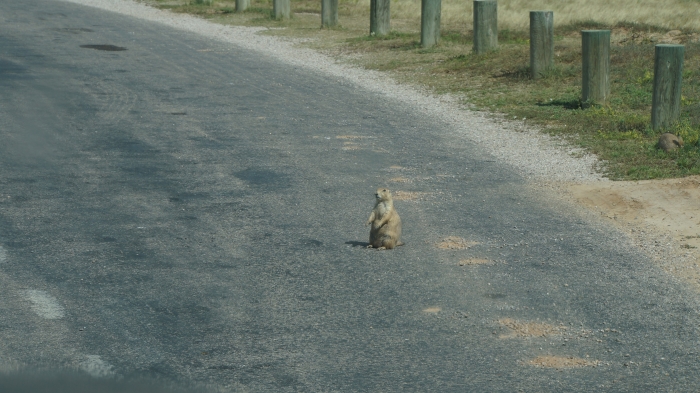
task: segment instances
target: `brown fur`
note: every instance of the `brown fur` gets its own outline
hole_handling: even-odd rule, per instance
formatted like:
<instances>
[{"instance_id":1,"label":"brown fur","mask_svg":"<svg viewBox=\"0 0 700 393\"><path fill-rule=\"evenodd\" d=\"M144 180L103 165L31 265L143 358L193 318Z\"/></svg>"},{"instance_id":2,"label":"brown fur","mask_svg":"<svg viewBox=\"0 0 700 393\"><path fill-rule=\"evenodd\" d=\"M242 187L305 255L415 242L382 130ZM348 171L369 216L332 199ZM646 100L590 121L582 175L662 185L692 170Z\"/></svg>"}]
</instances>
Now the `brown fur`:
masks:
<instances>
[{"instance_id":1,"label":"brown fur","mask_svg":"<svg viewBox=\"0 0 700 393\"><path fill-rule=\"evenodd\" d=\"M657 148L661 149L667 152L671 151L683 146L683 139L679 136L669 133L665 133L661 135L657 144Z\"/></svg>"},{"instance_id":2,"label":"brown fur","mask_svg":"<svg viewBox=\"0 0 700 393\"><path fill-rule=\"evenodd\" d=\"M394 208L391 192L385 188L379 188L375 194L376 200L375 206L365 225L371 225L369 244L369 248L373 247L380 249L392 249L403 244L400 240L402 229L402 225L400 217Z\"/></svg>"}]
</instances>

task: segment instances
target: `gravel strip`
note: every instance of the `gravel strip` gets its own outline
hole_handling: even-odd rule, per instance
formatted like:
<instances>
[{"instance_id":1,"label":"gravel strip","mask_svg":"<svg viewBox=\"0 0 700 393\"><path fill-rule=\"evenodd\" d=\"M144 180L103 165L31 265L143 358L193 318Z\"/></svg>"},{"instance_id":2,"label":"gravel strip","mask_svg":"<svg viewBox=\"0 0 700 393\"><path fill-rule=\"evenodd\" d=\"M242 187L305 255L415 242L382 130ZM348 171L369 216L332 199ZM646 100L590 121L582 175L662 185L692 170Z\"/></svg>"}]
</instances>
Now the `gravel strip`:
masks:
<instances>
[{"instance_id":1,"label":"gravel strip","mask_svg":"<svg viewBox=\"0 0 700 393\"><path fill-rule=\"evenodd\" d=\"M294 41L258 34L267 28L255 27L226 26L209 22L193 16L160 10L129 0L62 0L83 5L90 6L158 23L199 34L216 40L259 52L296 67L302 67L337 78L367 91L386 96L410 106L413 111L434 117L451 125L455 137L476 143L499 160L510 165L525 177L540 182L580 182L606 180L594 170L599 163L596 156L567 144L564 140L546 135L520 121L497 119L491 114L471 110L459 104L459 100L450 96L433 96L413 87L398 84L380 72L363 69L339 63L330 57L310 49L296 47Z\"/></svg>"}]
</instances>

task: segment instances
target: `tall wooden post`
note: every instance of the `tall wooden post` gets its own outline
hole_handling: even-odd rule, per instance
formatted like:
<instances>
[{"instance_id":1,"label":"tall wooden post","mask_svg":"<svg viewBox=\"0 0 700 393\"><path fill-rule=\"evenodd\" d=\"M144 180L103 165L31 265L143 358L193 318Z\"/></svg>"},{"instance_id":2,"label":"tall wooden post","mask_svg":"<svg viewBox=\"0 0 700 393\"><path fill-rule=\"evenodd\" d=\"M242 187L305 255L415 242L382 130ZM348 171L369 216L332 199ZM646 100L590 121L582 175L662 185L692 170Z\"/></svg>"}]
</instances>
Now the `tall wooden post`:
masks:
<instances>
[{"instance_id":1,"label":"tall wooden post","mask_svg":"<svg viewBox=\"0 0 700 393\"><path fill-rule=\"evenodd\" d=\"M475 0L473 4L473 51L477 54L481 54L496 49L498 45L497 14L497 0Z\"/></svg>"},{"instance_id":2,"label":"tall wooden post","mask_svg":"<svg viewBox=\"0 0 700 393\"><path fill-rule=\"evenodd\" d=\"M388 34L390 31L390 0L370 0L370 35L381 36Z\"/></svg>"},{"instance_id":3,"label":"tall wooden post","mask_svg":"<svg viewBox=\"0 0 700 393\"><path fill-rule=\"evenodd\" d=\"M338 19L338 0L322 0L322 9L321 13L322 19L322 27L331 27L337 25Z\"/></svg>"},{"instance_id":4,"label":"tall wooden post","mask_svg":"<svg viewBox=\"0 0 700 393\"><path fill-rule=\"evenodd\" d=\"M273 18L277 20L282 19L288 19L290 16L290 10L291 6L290 4L290 0L273 0L273 9L272 14Z\"/></svg>"},{"instance_id":5,"label":"tall wooden post","mask_svg":"<svg viewBox=\"0 0 700 393\"><path fill-rule=\"evenodd\" d=\"M582 102L585 108L594 104L604 104L610 93L610 80L609 76L610 72L610 30L585 30L581 32L582 36Z\"/></svg>"},{"instance_id":6,"label":"tall wooden post","mask_svg":"<svg viewBox=\"0 0 700 393\"><path fill-rule=\"evenodd\" d=\"M530 69L532 79L538 79L545 72L553 67L554 51L553 24L553 11L530 11Z\"/></svg>"},{"instance_id":7,"label":"tall wooden post","mask_svg":"<svg viewBox=\"0 0 700 393\"><path fill-rule=\"evenodd\" d=\"M236 0L235 3L235 8L237 12L241 12L246 10L250 5L250 0Z\"/></svg>"},{"instance_id":8,"label":"tall wooden post","mask_svg":"<svg viewBox=\"0 0 700 393\"><path fill-rule=\"evenodd\" d=\"M652 103L652 129L657 130L669 126L679 118L680 112L681 87L682 83L682 73L684 57L684 45L659 44L655 46L655 56L654 79Z\"/></svg>"},{"instance_id":9,"label":"tall wooden post","mask_svg":"<svg viewBox=\"0 0 700 393\"><path fill-rule=\"evenodd\" d=\"M421 5L421 47L428 48L434 46L439 42L440 32L441 0L422 0Z\"/></svg>"}]
</instances>

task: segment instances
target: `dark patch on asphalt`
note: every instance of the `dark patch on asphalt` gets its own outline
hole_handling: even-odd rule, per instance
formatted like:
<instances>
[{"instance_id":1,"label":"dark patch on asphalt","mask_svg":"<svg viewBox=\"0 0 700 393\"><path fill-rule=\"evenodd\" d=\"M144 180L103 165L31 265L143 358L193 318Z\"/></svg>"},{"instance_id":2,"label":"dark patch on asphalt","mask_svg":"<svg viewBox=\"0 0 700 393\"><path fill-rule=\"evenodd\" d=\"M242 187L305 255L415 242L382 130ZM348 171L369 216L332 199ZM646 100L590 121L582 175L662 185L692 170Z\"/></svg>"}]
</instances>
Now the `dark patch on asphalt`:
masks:
<instances>
[{"instance_id":1,"label":"dark patch on asphalt","mask_svg":"<svg viewBox=\"0 0 700 393\"><path fill-rule=\"evenodd\" d=\"M306 239L301 241L301 244L307 246L319 247L323 245L324 243L320 241L313 239Z\"/></svg>"},{"instance_id":2,"label":"dark patch on asphalt","mask_svg":"<svg viewBox=\"0 0 700 393\"><path fill-rule=\"evenodd\" d=\"M34 178L26 177L28 178L14 177L10 177L5 180L6 183L20 183L33 184L37 182L38 181Z\"/></svg>"},{"instance_id":3,"label":"dark patch on asphalt","mask_svg":"<svg viewBox=\"0 0 700 393\"><path fill-rule=\"evenodd\" d=\"M239 368L233 365L218 365L216 366L212 366L208 367L209 369L216 370L236 370Z\"/></svg>"},{"instance_id":4,"label":"dark patch on asphalt","mask_svg":"<svg viewBox=\"0 0 700 393\"><path fill-rule=\"evenodd\" d=\"M98 242L116 242L117 240L116 238L107 236L103 236L98 239Z\"/></svg>"},{"instance_id":5,"label":"dark patch on asphalt","mask_svg":"<svg viewBox=\"0 0 700 393\"><path fill-rule=\"evenodd\" d=\"M185 112L172 112L169 114L174 115L187 115L187 113Z\"/></svg>"},{"instance_id":6,"label":"dark patch on asphalt","mask_svg":"<svg viewBox=\"0 0 700 393\"><path fill-rule=\"evenodd\" d=\"M275 374L274 377L276 381L280 386L284 387L288 387L293 386L297 384L297 380L296 377L285 374Z\"/></svg>"},{"instance_id":7,"label":"dark patch on asphalt","mask_svg":"<svg viewBox=\"0 0 700 393\"><path fill-rule=\"evenodd\" d=\"M83 45L80 45L81 48L85 48L98 50L105 51L123 51L128 50L124 47L121 47L113 45L105 44L87 44Z\"/></svg>"},{"instance_id":8,"label":"dark patch on asphalt","mask_svg":"<svg viewBox=\"0 0 700 393\"><path fill-rule=\"evenodd\" d=\"M23 248L27 247L28 245L22 242L18 241L6 241L8 242L4 242L5 249L6 248L12 248L16 249Z\"/></svg>"},{"instance_id":9,"label":"dark patch on asphalt","mask_svg":"<svg viewBox=\"0 0 700 393\"><path fill-rule=\"evenodd\" d=\"M215 150L228 149L229 145L219 140L215 140L210 138L202 137L191 137L187 139L197 143L200 148L211 149Z\"/></svg>"},{"instance_id":10,"label":"dark patch on asphalt","mask_svg":"<svg viewBox=\"0 0 700 393\"><path fill-rule=\"evenodd\" d=\"M222 269L234 269L240 267L238 264L228 263L217 263L212 265L214 266L214 267Z\"/></svg>"},{"instance_id":11,"label":"dark patch on asphalt","mask_svg":"<svg viewBox=\"0 0 700 393\"><path fill-rule=\"evenodd\" d=\"M507 297L507 295L500 293L487 293L483 296L489 299L502 299Z\"/></svg>"},{"instance_id":12,"label":"dark patch on asphalt","mask_svg":"<svg viewBox=\"0 0 700 393\"><path fill-rule=\"evenodd\" d=\"M188 322L200 324L207 324L212 318L212 312L209 307L192 302L184 301L178 301L163 303L157 300L146 304L146 306L155 323L164 326L171 326ZM180 338L174 337L170 337L171 340L177 341Z\"/></svg>"},{"instance_id":13,"label":"dark patch on asphalt","mask_svg":"<svg viewBox=\"0 0 700 393\"><path fill-rule=\"evenodd\" d=\"M273 190L280 189L285 189L290 187L291 183L288 176L268 169L250 168L233 174L238 178L254 186L258 186Z\"/></svg>"},{"instance_id":14,"label":"dark patch on asphalt","mask_svg":"<svg viewBox=\"0 0 700 393\"><path fill-rule=\"evenodd\" d=\"M79 34L85 32L94 32L93 30L86 28L54 28L51 30L55 31L73 34Z\"/></svg>"},{"instance_id":15,"label":"dark patch on asphalt","mask_svg":"<svg viewBox=\"0 0 700 393\"><path fill-rule=\"evenodd\" d=\"M18 374L1 375L0 380L0 391L6 392L23 393L48 392L59 393L93 392L132 393L145 393L188 392L192 391L210 392L204 389L188 390L182 389L158 379L149 379L144 376L137 381L130 381L111 379L99 379L86 375L82 375L77 372L61 371L25 371Z\"/></svg>"},{"instance_id":16,"label":"dark patch on asphalt","mask_svg":"<svg viewBox=\"0 0 700 393\"><path fill-rule=\"evenodd\" d=\"M36 18L43 21L50 19L55 19L55 17L67 18L68 16L67 15L63 13L39 11L34 14L38 17Z\"/></svg>"},{"instance_id":17,"label":"dark patch on asphalt","mask_svg":"<svg viewBox=\"0 0 700 393\"><path fill-rule=\"evenodd\" d=\"M147 177L154 176L161 172L160 168L154 166L150 166L142 165L143 166L138 166L123 168L122 169L126 172L139 177Z\"/></svg>"},{"instance_id":18,"label":"dark patch on asphalt","mask_svg":"<svg viewBox=\"0 0 700 393\"><path fill-rule=\"evenodd\" d=\"M30 200L30 198L29 197L20 195L21 196L14 196L8 199L11 201L14 202L26 202Z\"/></svg>"},{"instance_id":19,"label":"dark patch on asphalt","mask_svg":"<svg viewBox=\"0 0 700 393\"><path fill-rule=\"evenodd\" d=\"M197 200L206 199L211 196L207 193L179 193L169 198L169 201L173 203L184 203Z\"/></svg>"},{"instance_id":20,"label":"dark patch on asphalt","mask_svg":"<svg viewBox=\"0 0 700 393\"><path fill-rule=\"evenodd\" d=\"M26 67L12 61L4 59L0 59L0 75L11 75L22 74L26 73L27 69Z\"/></svg>"},{"instance_id":21,"label":"dark patch on asphalt","mask_svg":"<svg viewBox=\"0 0 700 393\"><path fill-rule=\"evenodd\" d=\"M152 153L156 153L159 151L148 144L142 142L137 140L120 140L115 138L110 146L116 150L121 150L127 153L135 154Z\"/></svg>"}]
</instances>

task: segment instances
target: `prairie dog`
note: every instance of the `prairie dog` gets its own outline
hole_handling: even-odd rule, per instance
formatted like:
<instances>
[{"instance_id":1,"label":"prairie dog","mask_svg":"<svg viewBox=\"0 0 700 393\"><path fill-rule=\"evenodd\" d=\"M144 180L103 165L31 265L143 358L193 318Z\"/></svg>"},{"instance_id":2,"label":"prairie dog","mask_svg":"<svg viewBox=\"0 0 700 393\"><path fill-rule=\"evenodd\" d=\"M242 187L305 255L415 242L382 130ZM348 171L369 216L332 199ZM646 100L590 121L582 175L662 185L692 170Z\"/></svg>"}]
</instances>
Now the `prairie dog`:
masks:
<instances>
[{"instance_id":1,"label":"prairie dog","mask_svg":"<svg viewBox=\"0 0 700 393\"><path fill-rule=\"evenodd\" d=\"M657 144L657 148L661 149L667 152L671 151L683 146L683 139L679 136L677 136L671 133L665 133L661 135Z\"/></svg>"},{"instance_id":2,"label":"prairie dog","mask_svg":"<svg viewBox=\"0 0 700 393\"><path fill-rule=\"evenodd\" d=\"M365 225L371 225L369 244L368 248L387 249L392 249L403 244L400 239L402 228L401 220L393 205L393 200L390 190L384 188L380 188L375 192L376 204Z\"/></svg>"}]
</instances>

